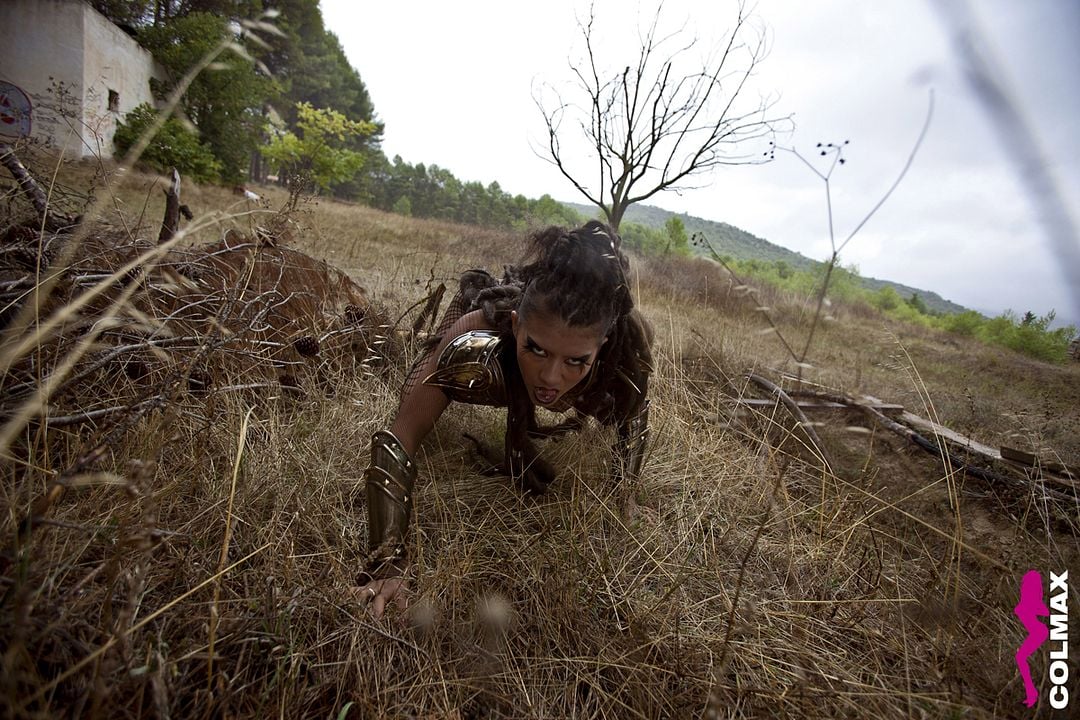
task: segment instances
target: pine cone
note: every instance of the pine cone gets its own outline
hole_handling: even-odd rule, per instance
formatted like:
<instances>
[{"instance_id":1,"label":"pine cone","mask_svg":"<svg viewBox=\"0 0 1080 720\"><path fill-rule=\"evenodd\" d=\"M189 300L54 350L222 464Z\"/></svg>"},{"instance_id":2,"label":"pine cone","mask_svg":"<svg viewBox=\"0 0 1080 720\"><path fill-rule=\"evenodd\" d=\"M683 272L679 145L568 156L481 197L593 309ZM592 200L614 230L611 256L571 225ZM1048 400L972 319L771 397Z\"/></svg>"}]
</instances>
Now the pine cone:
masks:
<instances>
[{"instance_id":1,"label":"pine cone","mask_svg":"<svg viewBox=\"0 0 1080 720\"><path fill-rule=\"evenodd\" d=\"M317 339L309 335L305 335L294 341L294 347L298 353L303 357L313 357L318 355L320 350L320 346Z\"/></svg>"},{"instance_id":2,"label":"pine cone","mask_svg":"<svg viewBox=\"0 0 1080 720\"><path fill-rule=\"evenodd\" d=\"M209 390L211 383L211 377L205 372L201 370L192 370L188 378L188 389L191 394L197 396L203 395Z\"/></svg>"},{"instance_id":3,"label":"pine cone","mask_svg":"<svg viewBox=\"0 0 1080 720\"><path fill-rule=\"evenodd\" d=\"M349 324L358 324L362 322L365 316L365 310L362 308L353 304L348 304L345 308L344 313L346 320Z\"/></svg>"}]
</instances>

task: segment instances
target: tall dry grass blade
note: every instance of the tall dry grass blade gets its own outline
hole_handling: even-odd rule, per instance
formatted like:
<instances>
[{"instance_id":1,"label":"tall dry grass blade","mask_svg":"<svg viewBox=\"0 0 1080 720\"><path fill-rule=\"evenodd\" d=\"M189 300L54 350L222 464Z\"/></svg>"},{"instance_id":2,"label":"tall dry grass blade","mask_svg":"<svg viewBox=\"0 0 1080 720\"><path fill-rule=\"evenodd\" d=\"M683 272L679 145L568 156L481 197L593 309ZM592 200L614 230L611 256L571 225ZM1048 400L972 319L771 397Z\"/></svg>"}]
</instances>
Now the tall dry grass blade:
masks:
<instances>
[{"instance_id":1,"label":"tall dry grass blade","mask_svg":"<svg viewBox=\"0 0 1080 720\"><path fill-rule=\"evenodd\" d=\"M227 559L231 540L233 509L237 479L244 450L249 422L255 408L249 408L241 423L235 460L232 473L226 515L225 531L218 566L219 574L223 568ZM218 607L220 596L220 583L215 583L213 600L210 611L207 671L207 687L208 691L212 690L213 680L213 667L215 647L215 639L219 616Z\"/></svg>"}]
</instances>

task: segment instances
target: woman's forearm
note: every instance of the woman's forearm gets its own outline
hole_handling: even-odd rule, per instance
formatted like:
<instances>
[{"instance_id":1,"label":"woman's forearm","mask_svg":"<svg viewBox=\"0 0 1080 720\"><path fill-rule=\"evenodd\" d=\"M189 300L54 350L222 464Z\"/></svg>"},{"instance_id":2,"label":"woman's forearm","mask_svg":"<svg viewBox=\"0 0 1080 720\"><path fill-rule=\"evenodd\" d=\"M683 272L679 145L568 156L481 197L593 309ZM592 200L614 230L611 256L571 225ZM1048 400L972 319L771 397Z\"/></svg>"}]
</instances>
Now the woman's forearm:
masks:
<instances>
[{"instance_id":1,"label":"woman's forearm","mask_svg":"<svg viewBox=\"0 0 1080 720\"><path fill-rule=\"evenodd\" d=\"M431 430L449 403L447 397L439 388L418 384L403 398L397 414L390 430L399 440L410 456L414 456L420 444Z\"/></svg>"}]
</instances>

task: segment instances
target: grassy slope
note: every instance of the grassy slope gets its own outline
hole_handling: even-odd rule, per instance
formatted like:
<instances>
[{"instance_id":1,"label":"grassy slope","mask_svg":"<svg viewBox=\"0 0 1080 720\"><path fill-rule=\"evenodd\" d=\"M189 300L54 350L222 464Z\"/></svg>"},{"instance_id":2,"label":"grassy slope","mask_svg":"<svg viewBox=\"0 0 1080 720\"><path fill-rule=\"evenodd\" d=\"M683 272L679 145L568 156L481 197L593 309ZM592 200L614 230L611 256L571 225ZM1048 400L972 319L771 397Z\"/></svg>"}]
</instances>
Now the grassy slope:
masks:
<instances>
[{"instance_id":1,"label":"grassy slope","mask_svg":"<svg viewBox=\"0 0 1080 720\"><path fill-rule=\"evenodd\" d=\"M602 451L611 438L595 428L551 446L561 480L538 502L523 502L505 480L477 475L459 433L465 428L499 439L503 413L493 409L452 407L421 451L413 615L376 623L347 599L365 529L360 480L368 437L392 417L401 368L382 378L336 377L336 395L285 404L223 396L208 410L190 398L193 419L149 417L108 459L120 485L92 477L65 499L5 573L2 699L14 716L51 715L75 706L111 717L140 716L335 717L348 704L347 717L894 717L1025 717L1012 655L1023 636L1011 613L1023 570L1077 567L1076 508L1046 508L1034 499L951 474L895 436L871 430L857 414L814 417L838 467L830 476L803 451L782 410L736 418L724 397L740 390L745 369L788 368L780 347L714 265L703 261L670 264L634 260L638 301L657 330L653 439L644 477L636 488L610 487ZM1048 366L969 342L838 310L816 345L812 381L905 404L921 415L928 397L942 421L989 444L1007 440L1080 460L1076 428L1080 368ZM448 282L467 266L497 268L516 257L514 238L485 230L403 218L359 207L320 202L294 214L294 244L347 270L381 301L402 311L420 298L431 279ZM31 466L5 465L5 538L53 472L78 454L82 438L69 432ZM229 562L241 561L216 582L184 597L218 569L243 409L256 404L236 482ZM795 298L769 298L784 334L799 338L808 312ZM224 191L194 187L185 199L198 212L245 209ZM119 201L129 219L141 212L147 179L136 176ZM114 644L53 691L47 682L112 640ZM141 479L130 459L155 460L156 470ZM642 508L629 520L618 511L630 496ZM221 227L261 222L257 214L223 220ZM145 216L159 218L156 189ZM214 663L209 652L211 618L216 629ZM1036 660L1036 677L1045 677L1045 656ZM285 201L271 188L268 205Z\"/></svg>"}]
</instances>

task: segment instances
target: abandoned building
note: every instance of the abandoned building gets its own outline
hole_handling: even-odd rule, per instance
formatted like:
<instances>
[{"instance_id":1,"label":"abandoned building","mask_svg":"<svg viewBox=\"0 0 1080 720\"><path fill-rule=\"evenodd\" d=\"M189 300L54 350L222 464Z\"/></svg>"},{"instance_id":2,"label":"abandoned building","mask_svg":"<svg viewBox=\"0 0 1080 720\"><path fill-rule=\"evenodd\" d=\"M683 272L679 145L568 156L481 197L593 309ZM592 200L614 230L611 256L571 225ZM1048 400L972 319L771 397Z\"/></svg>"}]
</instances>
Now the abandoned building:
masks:
<instances>
[{"instance_id":1,"label":"abandoned building","mask_svg":"<svg viewBox=\"0 0 1080 720\"><path fill-rule=\"evenodd\" d=\"M164 76L149 52L140 46L133 37L81 0L3 0L0 4L0 96L0 105L7 114L0 126L0 133L17 134L28 127L32 138L50 143L69 157L112 156L116 122L140 103L154 103L149 79ZM25 103L28 97L31 108L29 123L19 116Z\"/></svg>"}]
</instances>

